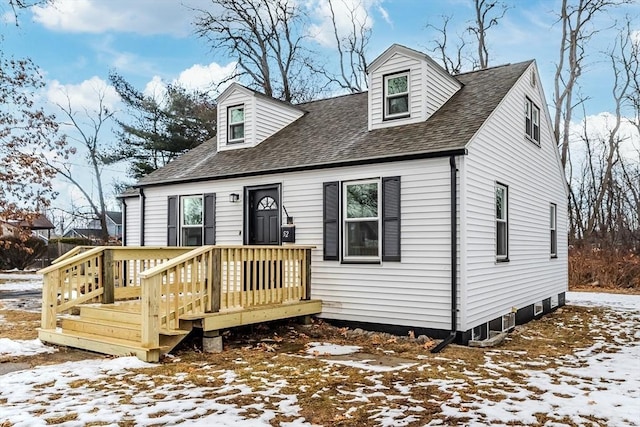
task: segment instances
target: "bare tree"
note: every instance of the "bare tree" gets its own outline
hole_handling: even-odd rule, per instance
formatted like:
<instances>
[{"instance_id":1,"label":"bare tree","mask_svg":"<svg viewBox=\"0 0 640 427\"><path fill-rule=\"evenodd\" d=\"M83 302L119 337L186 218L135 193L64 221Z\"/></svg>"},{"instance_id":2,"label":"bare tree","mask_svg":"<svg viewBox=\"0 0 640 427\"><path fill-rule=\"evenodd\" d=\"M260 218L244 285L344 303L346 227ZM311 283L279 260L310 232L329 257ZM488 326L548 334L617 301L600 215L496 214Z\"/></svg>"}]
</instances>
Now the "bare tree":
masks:
<instances>
[{"instance_id":1,"label":"bare tree","mask_svg":"<svg viewBox=\"0 0 640 427\"><path fill-rule=\"evenodd\" d=\"M39 5L43 5L49 3L53 3L54 0L6 0L7 5L11 10L11 14L16 26L20 25L19 24L18 16L20 11ZM0 4L0 10L4 9Z\"/></svg>"},{"instance_id":2,"label":"bare tree","mask_svg":"<svg viewBox=\"0 0 640 427\"><path fill-rule=\"evenodd\" d=\"M455 51L451 53L452 46L451 48L449 41L449 31L448 27L451 20L452 20L452 16L442 16L442 27L437 27L432 24L427 24L427 28L431 28L438 33L438 37L433 42L433 47L428 49L438 56L441 64L447 72L453 75L458 74L462 71L463 65L464 50L467 43L463 36L458 35L458 41L453 49Z\"/></svg>"},{"instance_id":3,"label":"bare tree","mask_svg":"<svg viewBox=\"0 0 640 427\"><path fill-rule=\"evenodd\" d=\"M102 176L105 156L102 154L105 147L100 135L103 128L113 117L115 112L108 109L105 104L105 90L96 88L97 100L97 106L94 111L84 107L81 114L72 107L70 97L66 94L67 103L57 105L69 121L68 125L72 126L77 137L67 136L71 140L76 141L83 149L92 172L92 179L89 183L73 174L72 168L68 163L62 162L51 163L59 175L63 177L77 188L84 197L94 218L100 219L101 237L105 242L109 237L107 228L105 192ZM94 188L98 196L92 195Z\"/></svg>"},{"instance_id":4,"label":"bare tree","mask_svg":"<svg viewBox=\"0 0 640 427\"><path fill-rule=\"evenodd\" d=\"M474 0L475 10L476 14L474 23L468 27L468 31L475 36L477 43L477 58L478 64L477 68L484 69L489 66L489 50L487 44L487 31L493 27L498 25L500 19L504 17L508 9L508 7L498 0Z\"/></svg>"},{"instance_id":5,"label":"bare tree","mask_svg":"<svg viewBox=\"0 0 640 427\"><path fill-rule=\"evenodd\" d=\"M581 75L586 57L585 47L591 38L601 30L591 25L595 19L609 9L630 2L626 0L566 0L562 0L559 20L562 30L559 51L559 58L554 77L554 83L553 104L555 108L554 119L554 134L560 146L562 166L566 166L569 152L569 132L573 109L585 99L575 100L573 95Z\"/></svg>"},{"instance_id":6,"label":"bare tree","mask_svg":"<svg viewBox=\"0 0 640 427\"><path fill-rule=\"evenodd\" d=\"M308 84L307 53L304 44L305 34L302 27L304 22L302 11L294 0L211 0L211 10L195 9L199 14L194 23L197 35L208 40L213 49L223 49L232 57L236 57L238 69L236 74L229 79L241 76L247 76L254 86L268 96L277 98L290 102L297 102L306 100L313 96L312 87Z\"/></svg>"},{"instance_id":7,"label":"bare tree","mask_svg":"<svg viewBox=\"0 0 640 427\"><path fill-rule=\"evenodd\" d=\"M443 67L451 74L457 74L461 72L466 64L470 64L470 69L486 69L489 65L489 49L487 41L487 34L490 29L498 25L500 20L504 17L509 8L501 0L474 0L475 18L468 22L465 33L473 35L475 42L476 55L466 50L470 43L464 34L458 36L457 42L452 46L450 42L449 26L453 20L453 16L442 16L442 26L438 27L429 23L426 27L433 30L438 34L429 50L438 56Z\"/></svg>"},{"instance_id":8,"label":"bare tree","mask_svg":"<svg viewBox=\"0 0 640 427\"><path fill-rule=\"evenodd\" d=\"M325 71L321 72L327 78L329 83L335 83L340 87L355 93L365 90L368 86L366 78L367 70L366 54L367 48L371 35L371 29L367 24L368 14L362 18L358 17L357 12L358 8L361 4L355 4L349 5L343 0L342 4L346 7L352 24L347 35L342 35L339 33L336 13L334 6L334 0L328 0L331 16L331 21L338 54L339 64L339 77L334 76Z\"/></svg>"},{"instance_id":9,"label":"bare tree","mask_svg":"<svg viewBox=\"0 0 640 427\"><path fill-rule=\"evenodd\" d=\"M633 39L633 33L630 21L626 22L608 56L611 67L613 80L612 97L615 107L611 121L604 134L591 134L588 128L588 118L583 120L582 141L585 151L579 174L571 183L570 217L572 237L605 246L623 245L629 247L637 246L639 241L640 214L640 170L638 161L630 158L628 149L631 142L621 128L628 120L625 116L625 110L631 107L637 112L634 100L638 95L636 86L640 81L640 56L638 52L638 42ZM635 135L640 138L640 129Z\"/></svg>"}]
</instances>

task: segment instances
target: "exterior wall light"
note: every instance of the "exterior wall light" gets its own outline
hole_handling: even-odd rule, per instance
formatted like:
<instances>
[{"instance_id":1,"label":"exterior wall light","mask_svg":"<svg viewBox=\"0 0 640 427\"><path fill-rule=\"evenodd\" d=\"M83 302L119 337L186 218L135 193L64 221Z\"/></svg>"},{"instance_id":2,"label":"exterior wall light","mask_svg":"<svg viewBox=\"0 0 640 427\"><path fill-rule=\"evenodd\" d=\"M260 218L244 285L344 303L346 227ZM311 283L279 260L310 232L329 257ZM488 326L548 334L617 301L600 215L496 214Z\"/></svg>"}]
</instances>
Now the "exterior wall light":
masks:
<instances>
[{"instance_id":1,"label":"exterior wall light","mask_svg":"<svg viewBox=\"0 0 640 427\"><path fill-rule=\"evenodd\" d=\"M230 203L234 203L238 202L240 198L239 194L235 193L231 193L230 195L229 193L229 201Z\"/></svg>"}]
</instances>

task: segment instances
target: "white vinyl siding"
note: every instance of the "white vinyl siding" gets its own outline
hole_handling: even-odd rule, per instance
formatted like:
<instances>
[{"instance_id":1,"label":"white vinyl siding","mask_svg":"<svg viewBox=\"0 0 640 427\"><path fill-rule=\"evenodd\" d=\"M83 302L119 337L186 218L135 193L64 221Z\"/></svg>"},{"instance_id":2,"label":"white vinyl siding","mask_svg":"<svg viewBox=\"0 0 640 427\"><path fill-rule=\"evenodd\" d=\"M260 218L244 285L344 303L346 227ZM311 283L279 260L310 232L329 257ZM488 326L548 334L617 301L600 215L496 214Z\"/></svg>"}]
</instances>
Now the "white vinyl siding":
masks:
<instances>
[{"instance_id":1,"label":"white vinyl siding","mask_svg":"<svg viewBox=\"0 0 640 427\"><path fill-rule=\"evenodd\" d=\"M399 54L395 54L372 74L369 92L369 110L371 127L372 129L403 124L419 122L424 120L424 111L423 100L425 89L424 74L422 70L423 64L417 59L407 56ZM409 89L409 106L410 116L403 118L389 121L385 121L384 112L384 105L386 101L384 95L384 76L408 71Z\"/></svg>"},{"instance_id":2,"label":"white vinyl siding","mask_svg":"<svg viewBox=\"0 0 640 427\"><path fill-rule=\"evenodd\" d=\"M464 287L465 321L460 327L465 330L508 313L514 308L521 308L567 290L567 237L566 189L551 130L548 114L541 114L540 146L522 143L523 101L527 96L538 105L545 105L540 89L530 87L530 73L525 73L468 145L468 154L465 158L463 184L465 188L464 210L466 218L464 222ZM508 199L509 237L509 263L497 263L495 257L495 182L508 183ZM549 203L557 204L558 259L549 259Z\"/></svg>"},{"instance_id":3,"label":"white vinyl siding","mask_svg":"<svg viewBox=\"0 0 640 427\"><path fill-rule=\"evenodd\" d=\"M241 149L255 146L296 120L303 115L302 111L290 105L258 95L242 86L236 85L231 87L220 96L221 101L218 105L218 150ZM228 144L228 139L229 123L228 119L229 107L244 106L244 137L243 141Z\"/></svg>"},{"instance_id":4,"label":"white vinyl siding","mask_svg":"<svg viewBox=\"0 0 640 427\"><path fill-rule=\"evenodd\" d=\"M449 100L461 87L460 83L455 80L450 76L441 68L431 61L427 61L425 70L426 74L426 84L425 115L425 119L429 117L433 114Z\"/></svg>"},{"instance_id":5,"label":"white vinyl siding","mask_svg":"<svg viewBox=\"0 0 640 427\"><path fill-rule=\"evenodd\" d=\"M215 192L217 196L216 211L216 244L243 244L243 202L230 204L228 194L233 193L243 194L244 186L282 184L282 203L294 218L297 244L314 245L312 264L312 297L323 300L323 317L335 319L441 329L450 329L450 199L448 158L369 165L254 177L147 188L144 192L147 196L147 245L164 245L167 238L167 196ZM376 264L342 264L337 261L323 261L323 183L329 181L354 181L383 176L397 176L400 170L402 174L401 208L402 212L401 231L402 261Z\"/></svg>"},{"instance_id":6,"label":"white vinyl siding","mask_svg":"<svg viewBox=\"0 0 640 427\"><path fill-rule=\"evenodd\" d=\"M270 101L261 97L255 97L255 104L256 111L255 122L255 128L254 141L253 145L257 145L286 126L292 123L303 115L301 111L288 106L279 102Z\"/></svg>"},{"instance_id":7,"label":"white vinyl siding","mask_svg":"<svg viewBox=\"0 0 640 427\"><path fill-rule=\"evenodd\" d=\"M252 137L254 130L254 126L255 108L252 101L252 96L243 90L237 90L232 92L225 98L224 103L217 106L218 110L218 124L217 128L218 136L218 150L231 149L242 147L250 146L253 141ZM229 107L234 107L241 106L244 108L244 141L241 142L231 143L227 146L229 138L228 134L229 122Z\"/></svg>"},{"instance_id":8,"label":"white vinyl siding","mask_svg":"<svg viewBox=\"0 0 640 427\"><path fill-rule=\"evenodd\" d=\"M125 227L124 233L126 233L126 244L129 246L136 246L140 245L140 197L129 197L124 199L124 203L126 203L125 216L123 216L123 220Z\"/></svg>"},{"instance_id":9,"label":"white vinyl siding","mask_svg":"<svg viewBox=\"0 0 640 427\"><path fill-rule=\"evenodd\" d=\"M369 130L423 121L427 119L461 88L461 84L429 58L424 55L399 47L395 47L381 56L372 63L374 66L369 75L370 82L369 89ZM399 75L403 73L408 73L409 89L409 116L385 121L385 78L395 74Z\"/></svg>"}]
</instances>

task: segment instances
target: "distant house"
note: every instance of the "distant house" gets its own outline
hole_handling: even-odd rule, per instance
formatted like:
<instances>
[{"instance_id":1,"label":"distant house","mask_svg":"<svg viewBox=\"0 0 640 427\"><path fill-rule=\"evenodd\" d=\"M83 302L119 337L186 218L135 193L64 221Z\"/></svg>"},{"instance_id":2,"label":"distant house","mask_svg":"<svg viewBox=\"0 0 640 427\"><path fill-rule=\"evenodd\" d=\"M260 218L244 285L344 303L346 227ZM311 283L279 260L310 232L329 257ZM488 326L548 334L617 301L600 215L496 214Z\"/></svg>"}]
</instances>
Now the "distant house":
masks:
<instances>
[{"instance_id":1,"label":"distant house","mask_svg":"<svg viewBox=\"0 0 640 427\"><path fill-rule=\"evenodd\" d=\"M290 242L313 246L311 297L323 300L321 317L367 328L422 332L462 343L488 338L492 331L504 331L563 305L567 286L567 188L536 63L527 61L451 76L426 54L394 44L368 66L370 91L296 105L281 102L234 83L218 97L218 135L141 180L122 197L124 209L124 243L129 246L280 245Z\"/></svg>"},{"instance_id":2,"label":"distant house","mask_svg":"<svg viewBox=\"0 0 640 427\"><path fill-rule=\"evenodd\" d=\"M51 236L51 232L55 227L49 219L43 214L37 214L30 220L6 220L0 219L0 236L10 235L14 235L23 230L30 230L32 234L48 241Z\"/></svg>"},{"instance_id":3,"label":"distant house","mask_svg":"<svg viewBox=\"0 0 640 427\"><path fill-rule=\"evenodd\" d=\"M107 230L110 238L120 239L122 236L122 212L118 211L106 211ZM87 225L87 229L100 229L100 220L96 218L90 221Z\"/></svg>"},{"instance_id":4,"label":"distant house","mask_svg":"<svg viewBox=\"0 0 640 427\"><path fill-rule=\"evenodd\" d=\"M99 242L102 238L102 233L101 229L89 228L73 228L64 233L63 237L68 238L77 238L86 239L90 240L94 242Z\"/></svg>"},{"instance_id":5,"label":"distant house","mask_svg":"<svg viewBox=\"0 0 640 427\"><path fill-rule=\"evenodd\" d=\"M102 233L99 219L93 219L88 222L86 227L82 228L72 228L65 233L63 237L82 238L91 240L96 242L102 240ZM119 240L122 236L122 213L118 211L106 211L107 231L111 240Z\"/></svg>"}]
</instances>

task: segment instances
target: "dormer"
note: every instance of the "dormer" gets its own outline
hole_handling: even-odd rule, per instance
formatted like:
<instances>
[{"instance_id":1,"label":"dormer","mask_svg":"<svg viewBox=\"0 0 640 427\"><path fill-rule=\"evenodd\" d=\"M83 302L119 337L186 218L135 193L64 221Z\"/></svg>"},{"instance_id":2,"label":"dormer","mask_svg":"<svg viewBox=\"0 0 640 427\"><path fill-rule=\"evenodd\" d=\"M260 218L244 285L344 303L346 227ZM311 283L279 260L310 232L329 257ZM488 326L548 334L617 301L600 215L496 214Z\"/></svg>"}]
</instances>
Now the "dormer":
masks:
<instances>
[{"instance_id":1,"label":"dormer","mask_svg":"<svg viewBox=\"0 0 640 427\"><path fill-rule=\"evenodd\" d=\"M217 120L218 125L217 136L218 151L254 147L266 139L302 116L304 112L290 104L268 97L236 83L232 83L217 99Z\"/></svg>"},{"instance_id":2,"label":"dormer","mask_svg":"<svg viewBox=\"0 0 640 427\"><path fill-rule=\"evenodd\" d=\"M369 65L368 75L369 81L369 130L420 122L426 120L462 87L461 83L449 74L426 54L417 51L400 45L394 44L385 51Z\"/></svg>"}]
</instances>

